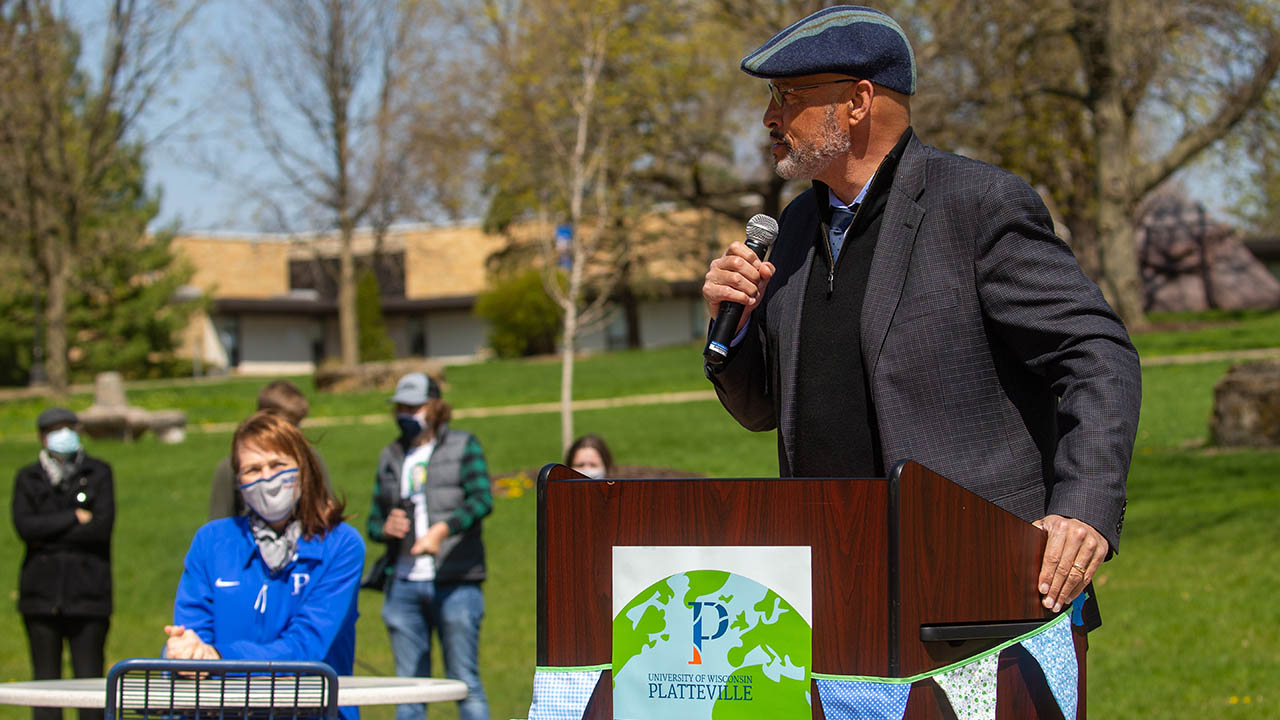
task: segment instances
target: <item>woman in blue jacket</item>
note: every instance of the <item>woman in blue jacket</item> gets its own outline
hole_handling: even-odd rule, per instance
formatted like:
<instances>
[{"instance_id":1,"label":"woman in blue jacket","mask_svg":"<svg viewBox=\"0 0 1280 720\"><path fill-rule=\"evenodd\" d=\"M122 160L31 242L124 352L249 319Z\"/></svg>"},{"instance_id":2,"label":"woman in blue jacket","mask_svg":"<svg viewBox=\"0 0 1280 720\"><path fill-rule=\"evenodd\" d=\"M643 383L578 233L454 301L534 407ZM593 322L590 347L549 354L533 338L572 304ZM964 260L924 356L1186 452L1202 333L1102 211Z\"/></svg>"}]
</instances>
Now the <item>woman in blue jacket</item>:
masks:
<instances>
[{"instance_id":1,"label":"woman in blue jacket","mask_svg":"<svg viewBox=\"0 0 1280 720\"><path fill-rule=\"evenodd\" d=\"M198 530L189 549L175 601L173 625L167 626L166 657L184 659L218 659L324 661L340 675L352 675L359 584L364 562L364 543L359 533L341 519L345 504L334 497L322 481L317 458L299 430L283 417L261 411L242 423L232 438L232 467L249 514L215 520ZM344 708L343 717L358 717L354 708Z\"/></svg>"}]
</instances>

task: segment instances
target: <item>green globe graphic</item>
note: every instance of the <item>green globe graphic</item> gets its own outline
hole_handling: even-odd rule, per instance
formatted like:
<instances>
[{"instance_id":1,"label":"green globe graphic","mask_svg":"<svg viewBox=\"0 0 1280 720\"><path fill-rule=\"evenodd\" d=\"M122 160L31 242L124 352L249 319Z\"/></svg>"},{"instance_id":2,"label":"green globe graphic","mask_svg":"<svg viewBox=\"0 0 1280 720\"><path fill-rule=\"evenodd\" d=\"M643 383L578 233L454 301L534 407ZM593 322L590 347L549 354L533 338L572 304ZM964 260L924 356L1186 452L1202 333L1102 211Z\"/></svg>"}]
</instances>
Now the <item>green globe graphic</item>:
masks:
<instances>
[{"instance_id":1,"label":"green globe graphic","mask_svg":"<svg viewBox=\"0 0 1280 720\"><path fill-rule=\"evenodd\" d=\"M733 720L739 718L806 718L811 716L810 681L812 633L809 624L784 598L752 579L724 571L694 570L669 576L645 589L629 602L613 620L613 652L614 716L621 719L661 717L665 720Z\"/></svg>"}]
</instances>

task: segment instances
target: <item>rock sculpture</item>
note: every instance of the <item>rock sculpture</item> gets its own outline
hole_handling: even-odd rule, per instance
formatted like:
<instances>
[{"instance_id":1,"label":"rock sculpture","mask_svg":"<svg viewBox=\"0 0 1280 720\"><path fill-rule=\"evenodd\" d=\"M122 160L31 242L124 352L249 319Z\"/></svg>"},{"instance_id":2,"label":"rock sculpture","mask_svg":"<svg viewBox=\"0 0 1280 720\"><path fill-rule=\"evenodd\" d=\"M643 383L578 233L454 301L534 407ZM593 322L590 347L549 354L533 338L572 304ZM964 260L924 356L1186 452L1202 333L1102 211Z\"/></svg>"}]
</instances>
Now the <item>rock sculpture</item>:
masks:
<instances>
[{"instance_id":1,"label":"rock sculpture","mask_svg":"<svg viewBox=\"0 0 1280 720\"><path fill-rule=\"evenodd\" d=\"M123 378L118 372L104 372L95 377L94 404L78 414L82 430L91 437L116 439L128 442L135 440L150 429L160 442L168 444L180 443L185 439L186 413L180 410L164 410L150 411L127 404Z\"/></svg>"}]
</instances>

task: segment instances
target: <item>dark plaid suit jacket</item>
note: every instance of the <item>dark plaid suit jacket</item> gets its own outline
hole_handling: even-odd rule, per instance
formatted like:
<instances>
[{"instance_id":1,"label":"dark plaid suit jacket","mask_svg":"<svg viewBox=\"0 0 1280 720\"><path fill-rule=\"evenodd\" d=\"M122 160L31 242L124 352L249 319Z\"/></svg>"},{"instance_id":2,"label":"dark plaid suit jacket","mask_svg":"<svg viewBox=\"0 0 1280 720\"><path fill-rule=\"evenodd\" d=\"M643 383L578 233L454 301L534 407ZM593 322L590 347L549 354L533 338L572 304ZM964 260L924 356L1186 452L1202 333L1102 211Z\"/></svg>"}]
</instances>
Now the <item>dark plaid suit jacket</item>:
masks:
<instances>
[{"instance_id":1,"label":"dark plaid suit jacket","mask_svg":"<svg viewBox=\"0 0 1280 720\"><path fill-rule=\"evenodd\" d=\"M868 376L886 466L913 459L1030 522L1051 513L1084 520L1117 548L1125 504L1125 487L1140 406L1140 362L1123 326L1053 229L1051 218L1037 194L1021 179L996 167L927 147L912 137L897 167L873 258L861 319L861 351ZM819 204L827 200L810 189L787 206L771 258L777 269L746 336L719 374L709 374L725 407L748 430L778 430L780 475L790 475L797 433L795 399L802 303L820 228Z\"/></svg>"}]
</instances>

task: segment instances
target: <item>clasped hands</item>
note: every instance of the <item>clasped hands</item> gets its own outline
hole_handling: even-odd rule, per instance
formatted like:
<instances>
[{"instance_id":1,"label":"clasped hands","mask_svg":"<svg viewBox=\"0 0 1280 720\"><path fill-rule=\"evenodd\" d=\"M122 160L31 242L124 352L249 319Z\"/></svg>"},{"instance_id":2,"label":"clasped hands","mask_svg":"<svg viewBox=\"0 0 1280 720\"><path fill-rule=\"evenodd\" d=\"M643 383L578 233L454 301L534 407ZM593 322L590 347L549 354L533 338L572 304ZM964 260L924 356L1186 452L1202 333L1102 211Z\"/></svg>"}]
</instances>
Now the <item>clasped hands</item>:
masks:
<instances>
[{"instance_id":1,"label":"clasped hands","mask_svg":"<svg viewBox=\"0 0 1280 720\"><path fill-rule=\"evenodd\" d=\"M1065 605L1070 604L1091 581L1108 552L1110 544L1097 530L1080 520L1056 515L1048 515L1032 524L1048 532L1048 538L1038 581L1038 590L1042 597L1042 603L1045 608L1057 612Z\"/></svg>"},{"instance_id":2,"label":"clasped hands","mask_svg":"<svg viewBox=\"0 0 1280 720\"><path fill-rule=\"evenodd\" d=\"M195 660L212 660L221 659L220 653L212 646L204 642L195 632L180 625L167 625L163 628L168 636L165 648L165 657L172 659Z\"/></svg>"},{"instance_id":3,"label":"clasped hands","mask_svg":"<svg viewBox=\"0 0 1280 720\"><path fill-rule=\"evenodd\" d=\"M416 539L410 550L411 555L433 555L439 551L441 543L449 534L449 528L447 523L442 520L431 525L423 536ZM403 509L397 508L391 510L383 527L383 532L386 536L399 539L405 538L410 529L410 521L407 514Z\"/></svg>"}]
</instances>

